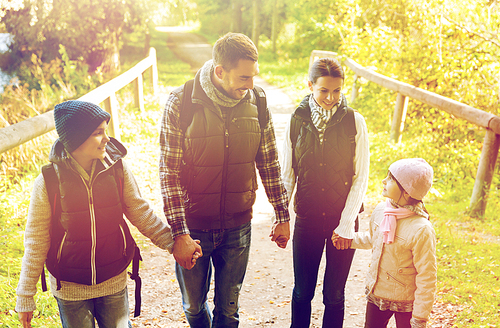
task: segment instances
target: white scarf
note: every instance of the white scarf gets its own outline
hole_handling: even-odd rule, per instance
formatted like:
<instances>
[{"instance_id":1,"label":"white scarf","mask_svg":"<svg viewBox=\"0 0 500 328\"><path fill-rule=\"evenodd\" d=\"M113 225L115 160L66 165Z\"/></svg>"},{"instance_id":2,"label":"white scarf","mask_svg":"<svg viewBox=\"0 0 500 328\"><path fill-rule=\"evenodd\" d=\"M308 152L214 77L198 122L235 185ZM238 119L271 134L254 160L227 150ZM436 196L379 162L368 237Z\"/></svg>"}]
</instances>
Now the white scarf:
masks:
<instances>
[{"instance_id":1,"label":"white scarf","mask_svg":"<svg viewBox=\"0 0 500 328\"><path fill-rule=\"evenodd\" d=\"M215 68L213 64L213 60L208 60L203 66L200 70L200 82L202 88L206 94L213 102L220 111L220 106L225 107L231 108L237 105L241 101L238 99L233 99L227 96L216 88L212 82L211 78Z\"/></svg>"}]
</instances>

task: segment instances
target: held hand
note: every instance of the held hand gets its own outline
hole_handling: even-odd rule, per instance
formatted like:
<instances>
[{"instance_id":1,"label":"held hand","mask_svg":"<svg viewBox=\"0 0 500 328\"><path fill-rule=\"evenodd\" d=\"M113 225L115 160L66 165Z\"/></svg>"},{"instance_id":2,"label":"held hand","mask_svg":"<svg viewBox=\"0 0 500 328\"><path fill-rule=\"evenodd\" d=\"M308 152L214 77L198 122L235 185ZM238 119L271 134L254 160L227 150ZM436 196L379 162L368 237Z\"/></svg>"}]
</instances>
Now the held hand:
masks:
<instances>
[{"instance_id":1,"label":"held hand","mask_svg":"<svg viewBox=\"0 0 500 328\"><path fill-rule=\"evenodd\" d=\"M200 240L193 240L198 244L199 250L197 247L192 257L191 262L193 266L193 268L196 263L197 259L201 257L203 254L202 255L202 250L200 244Z\"/></svg>"},{"instance_id":2,"label":"held hand","mask_svg":"<svg viewBox=\"0 0 500 328\"><path fill-rule=\"evenodd\" d=\"M270 234L271 240L272 241L276 242L277 246L284 249L287 245L287 243L290 238L290 231L289 222L284 222L286 223L274 223Z\"/></svg>"},{"instance_id":3,"label":"held hand","mask_svg":"<svg viewBox=\"0 0 500 328\"><path fill-rule=\"evenodd\" d=\"M349 249L352 243L352 239L347 239L340 236L334 232L333 231L332 237L331 237L333 245L339 250L345 250Z\"/></svg>"},{"instance_id":4,"label":"held hand","mask_svg":"<svg viewBox=\"0 0 500 328\"><path fill-rule=\"evenodd\" d=\"M19 320L21 323L23 328L31 328L31 321L33 317L33 311L29 312L19 312L18 314Z\"/></svg>"},{"instance_id":5,"label":"held hand","mask_svg":"<svg viewBox=\"0 0 500 328\"><path fill-rule=\"evenodd\" d=\"M184 235L176 236L173 249L173 255L175 259L179 265L188 270L194 267L192 260L197 251L201 256L202 254L201 246L191 238L191 235Z\"/></svg>"}]
</instances>

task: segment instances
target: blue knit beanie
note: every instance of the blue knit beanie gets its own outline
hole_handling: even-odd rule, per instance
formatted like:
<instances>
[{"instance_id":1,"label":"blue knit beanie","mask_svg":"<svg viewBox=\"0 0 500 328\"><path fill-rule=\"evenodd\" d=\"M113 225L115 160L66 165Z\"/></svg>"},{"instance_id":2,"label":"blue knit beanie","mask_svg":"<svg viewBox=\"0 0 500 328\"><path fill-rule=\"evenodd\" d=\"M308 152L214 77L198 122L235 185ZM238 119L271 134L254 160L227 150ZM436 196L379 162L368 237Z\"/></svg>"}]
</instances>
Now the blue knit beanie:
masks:
<instances>
[{"instance_id":1,"label":"blue knit beanie","mask_svg":"<svg viewBox=\"0 0 500 328\"><path fill-rule=\"evenodd\" d=\"M70 100L56 105L54 109L54 117L56 130L59 136L59 140L64 146L66 150L70 153L77 149L80 145L84 143L88 138L99 126L104 121L110 122L110 114L105 111L98 106L92 103L75 100Z\"/></svg>"}]
</instances>

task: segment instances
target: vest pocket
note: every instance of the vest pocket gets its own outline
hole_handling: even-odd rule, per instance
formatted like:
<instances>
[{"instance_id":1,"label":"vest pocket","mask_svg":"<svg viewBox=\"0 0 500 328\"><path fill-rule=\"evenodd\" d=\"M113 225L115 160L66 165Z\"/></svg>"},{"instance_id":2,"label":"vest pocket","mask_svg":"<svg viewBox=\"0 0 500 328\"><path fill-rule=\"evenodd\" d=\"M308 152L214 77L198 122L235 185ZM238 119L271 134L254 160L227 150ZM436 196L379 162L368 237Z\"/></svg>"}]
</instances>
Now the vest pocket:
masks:
<instances>
[{"instance_id":1,"label":"vest pocket","mask_svg":"<svg viewBox=\"0 0 500 328\"><path fill-rule=\"evenodd\" d=\"M56 259L57 257L57 262L59 263L61 259L62 251L67 235L67 232L65 232L58 249L57 255Z\"/></svg>"},{"instance_id":2,"label":"vest pocket","mask_svg":"<svg viewBox=\"0 0 500 328\"><path fill-rule=\"evenodd\" d=\"M126 256L127 254L126 255L127 249L127 243L125 233L123 228L121 224L119 225L123 240L123 255Z\"/></svg>"}]
</instances>

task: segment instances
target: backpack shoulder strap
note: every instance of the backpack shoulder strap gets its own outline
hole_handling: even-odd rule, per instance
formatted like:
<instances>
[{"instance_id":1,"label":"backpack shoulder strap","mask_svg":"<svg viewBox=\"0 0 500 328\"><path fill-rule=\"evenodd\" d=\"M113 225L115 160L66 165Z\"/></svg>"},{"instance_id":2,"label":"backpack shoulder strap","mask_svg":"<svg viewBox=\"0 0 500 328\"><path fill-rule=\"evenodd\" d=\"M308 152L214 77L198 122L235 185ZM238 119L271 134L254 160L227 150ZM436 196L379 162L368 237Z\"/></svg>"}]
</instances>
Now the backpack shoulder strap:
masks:
<instances>
[{"instance_id":1,"label":"backpack shoulder strap","mask_svg":"<svg viewBox=\"0 0 500 328\"><path fill-rule=\"evenodd\" d=\"M60 217L61 213L60 193L59 186L59 180L55 170L54 165L51 163L42 167L42 173L44 180L45 185L47 192L49 201L51 208L51 221L50 230L52 235L52 229L54 229L54 224L56 220ZM45 272L45 268L43 268L41 278L42 287L42 291L45 292L48 290L47 288ZM58 291L60 288L60 282L57 278L57 285Z\"/></svg>"},{"instance_id":2,"label":"backpack shoulder strap","mask_svg":"<svg viewBox=\"0 0 500 328\"><path fill-rule=\"evenodd\" d=\"M190 124L192 120L194 114L193 110L192 95L194 83L193 78L184 84L183 93L183 97L180 110L180 122L181 130L185 132L187 128Z\"/></svg>"},{"instance_id":3,"label":"backpack shoulder strap","mask_svg":"<svg viewBox=\"0 0 500 328\"><path fill-rule=\"evenodd\" d=\"M255 84L253 90L256 97L256 102L258 109L258 118L260 126L262 130L266 128L268 122L267 115L267 101L265 91L260 87L256 85Z\"/></svg>"}]
</instances>

